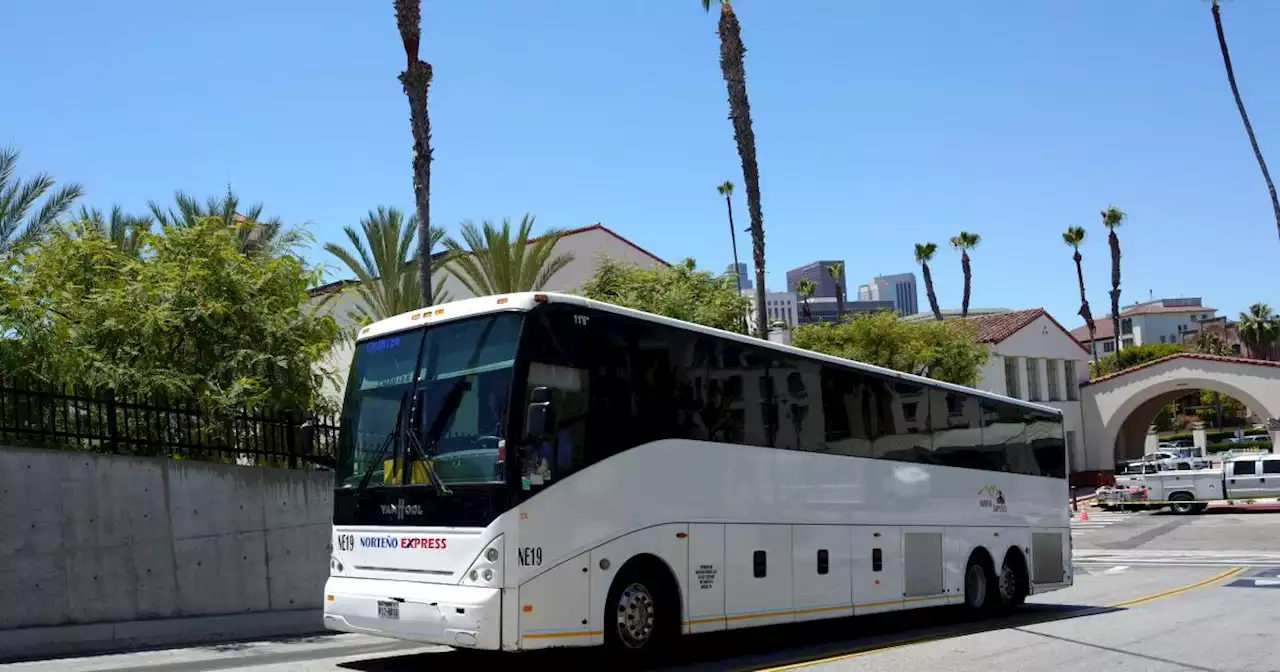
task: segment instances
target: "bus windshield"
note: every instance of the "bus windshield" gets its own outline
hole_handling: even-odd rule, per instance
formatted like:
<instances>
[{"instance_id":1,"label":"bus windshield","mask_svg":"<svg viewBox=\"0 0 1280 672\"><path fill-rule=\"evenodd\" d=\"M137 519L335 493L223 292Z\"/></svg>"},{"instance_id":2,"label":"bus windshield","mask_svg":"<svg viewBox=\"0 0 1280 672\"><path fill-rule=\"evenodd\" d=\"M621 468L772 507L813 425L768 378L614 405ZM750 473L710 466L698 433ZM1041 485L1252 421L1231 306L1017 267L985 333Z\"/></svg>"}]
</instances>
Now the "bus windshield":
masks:
<instances>
[{"instance_id":1,"label":"bus windshield","mask_svg":"<svg viewBox=\"0 0 1280 672\"><path fill-rule=\"evenodd\" d=\"M340 488L450 485L448 484L505 482L499 455L505 429L515 355L523 314L510 312L482 316L391 334L357 344L343 407L337 469Z\"/></svg>"}]
</instances>

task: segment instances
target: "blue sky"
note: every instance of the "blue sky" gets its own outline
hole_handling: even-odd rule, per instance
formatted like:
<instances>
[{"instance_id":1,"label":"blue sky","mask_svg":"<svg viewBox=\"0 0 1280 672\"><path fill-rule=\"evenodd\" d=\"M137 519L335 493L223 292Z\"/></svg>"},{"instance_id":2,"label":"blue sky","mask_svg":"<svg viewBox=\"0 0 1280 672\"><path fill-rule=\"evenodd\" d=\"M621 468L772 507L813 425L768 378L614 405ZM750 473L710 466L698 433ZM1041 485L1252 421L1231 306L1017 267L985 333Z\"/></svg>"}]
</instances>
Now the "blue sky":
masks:
<instances>
[{"instance_id":1,"label":"blue sky","mask_svg":"<svg viewBox=\"0 0 1280 672\"><path fill-rule=\"evenodd\" d=\"M1131 215L1121 230L1124 303L1160 296L1197 296L1233 317L1254 300L1280 304L1266 259L1276 256L1277 236L1269 202L1223 74L1207 0L950 1L739 0L762 182L769 287L782 288L786 269L820 258L844 257L852 287L876 274L914 270L912 243L929 239L942 245L933 271L941 304L958 307L961 288L958 256L944 245L962 228L983 235L974 256L973 306L1046 307L1069 328L1079 325L1073 264L1060 235L1067 225L1086 225L1086 281L1096 315L1106 312L1109 269L1099 209L1114 203ZM21 0L1 5L0 84L9 101L0 107L0 142L21 148L20 174L43 170L84 184L90 205L142 210L149 198L168 203L177 187L202 197L233 189L290 221L310 221L318 241L334 240L378 204L413 209L407 104L395 77L404 62L390 1L44 2ZM697 0L424 0L424 56L437 70L430 101L434 135L432 219L453 232L460 221L536 215L541 226L571 228L600 221L669 261L693 255L703 267L723 268L731 258L718 183L729 178L739 185L738 222L747 225L745 198L719 70L715 16L702 13ZM1224 16L1237 76L1263 147L1280 173L1280 1L1225 0ZM337 264L317 248L313 258Z\"/></svg>"}]
</instances>

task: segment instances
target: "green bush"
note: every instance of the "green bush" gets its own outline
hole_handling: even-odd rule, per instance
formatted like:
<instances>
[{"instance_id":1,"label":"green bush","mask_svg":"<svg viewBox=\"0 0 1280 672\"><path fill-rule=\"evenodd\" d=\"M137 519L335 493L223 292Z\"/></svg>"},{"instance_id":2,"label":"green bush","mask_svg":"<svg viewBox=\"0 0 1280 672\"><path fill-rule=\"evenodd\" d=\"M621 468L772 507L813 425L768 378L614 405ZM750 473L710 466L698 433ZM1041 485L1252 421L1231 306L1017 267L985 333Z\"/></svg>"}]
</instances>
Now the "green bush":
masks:
<instances>
[{"instance_id":1,"label":"green bush","mask_svg":"<svg viewBox=\"0 0 1280 672\"><path fill-rule=\"evenodd\" d=\"M1231 443L1224 442L1220 443L1214 443L1207 446L1207 453L1213 453L1222 452L1230 450L1260 450L1263 452L1270 452L1274 446L1269 442L1247 442Z\"/></svg>"},{"instance_id":2,"label":"green bush","mask_svg":"<svg viewBox=\"0 0 1280 672\"><path fill-rule=\"evenodd\" d=\"M1206 430L1206 441L1211 444L1224 441L1235 436L1235 429L1211 430ZM1193 440L1193 433L1189 432L1182 432L1173 434L1161 436L1160 441Z\"/></svg>"}]
</instances>

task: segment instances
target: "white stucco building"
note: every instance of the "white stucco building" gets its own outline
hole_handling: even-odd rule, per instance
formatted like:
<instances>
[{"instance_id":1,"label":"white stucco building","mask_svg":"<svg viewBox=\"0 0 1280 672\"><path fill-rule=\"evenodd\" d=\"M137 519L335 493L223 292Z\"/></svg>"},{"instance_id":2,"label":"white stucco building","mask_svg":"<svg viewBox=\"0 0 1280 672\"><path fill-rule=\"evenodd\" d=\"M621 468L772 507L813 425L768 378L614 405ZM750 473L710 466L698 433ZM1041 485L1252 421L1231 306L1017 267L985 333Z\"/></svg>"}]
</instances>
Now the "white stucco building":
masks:
<instances>
[{"instance_id":1,"label":"white stucco building","mask_svg":"<svg viewBox=\"0 0 1280 672\"><path fill-rule=\"evenodd\" d=\"M599 260L604 257L648 267L667 262L601 224L593 225L568 231L556 243L552 257L570 253L574 259L552 277L541 289L550 292L571 292L579 289L582 283L594 274ZM351 323L349 317L360 301L357 281L344 279L312 290L313 301L327 300L323 309L334 317L343 327ZM337 374L337 380L326 388L325 393L336 401L342 394L353 354L352 346L348 344L336 347L323 365ZM466 287L444 268L437 267L433 273L433 283L443 283L451 301L473 297ZM434 255L437 262L445 257L442 252Z\"/></svg>"},{"instance_id":2,"label":"white stucco building","mask_svg":"<svg viewBox=\"0 0 1280 672\"><path fill-rule=\"evenodd\" d=\"M1204 307L1199 297L1187 298L1167 298L1129 305L1120 309L1120 348L1157 343L1184 343L1183 333L1200 330L1199 322L1213 320L1217 312L1216 308ZM1099 358L1115 352L1115 334L1113 322L1109 314L1101 317L1095 317L1095 332L1091 341L1086 325L1072 330L1071 334L1087 348L1097 347Z\"/></svg>"},{"instance_id":3,"label":"white stucco building","mask_svg":"<svg viewBox=\"0 0 1280 672\"><path fill-rule=\"evenodd\" d=\"M800 322L796 294L792 292L777 292L767 291L765 297L766 319L771 324L779 321L785 323L788 329L795 327ZM749 324L753 330L757 323L758 307L756 303L756 294L754 290L743 289L742 294L750 299L751 303L748 315Z\"/></svg>"},{"instance_id":4,"label":"white stucco building","mask_svg":"<svg viewBox=\"0 0 1280 672\"><path fill-rule=\"evenodd\" d=\"M978 339L990 345L990 358L981 373L981 389L1058 408L1062 411L1072 472L1110 469L1113 465L1096 451L1086 450L1080 398L1080 385L1088 381L1090 354L1068 331L1042 308L969 318L979 329Z\"/></svg>"}]
</instances>

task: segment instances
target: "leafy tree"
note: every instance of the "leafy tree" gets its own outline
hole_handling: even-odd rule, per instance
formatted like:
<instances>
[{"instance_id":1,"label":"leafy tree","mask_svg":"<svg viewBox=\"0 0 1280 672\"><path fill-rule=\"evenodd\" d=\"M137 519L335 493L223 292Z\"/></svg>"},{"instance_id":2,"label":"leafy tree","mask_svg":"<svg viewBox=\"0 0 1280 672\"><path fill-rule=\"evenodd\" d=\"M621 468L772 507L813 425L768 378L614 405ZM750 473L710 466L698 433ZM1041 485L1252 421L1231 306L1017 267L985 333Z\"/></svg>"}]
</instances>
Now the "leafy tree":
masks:
<instances>
[{"instance_id":1,"label":"leafy tree","mask_svg":"<svg viewBox=\"0 0 1280 672\"><path fill-rule=\"evenodd\" d=\"M1122 350L1108 355L1102 358L1099 375L1107 375L1128 369L1142 364L1185 351L1184 347L1180 344L1174 343L1154 343L1135 346L1131 346Z\"/></svg>"},{"instance_id":2,"label":"leafy tree","mask_svg":"<svg viewBox=\"0 0 1280 672\"><path fill-rule=\"evenodd\" d=\"M156 222L163 227L197 227L210 221L232 232L238 250L243 254L259 254L267 256L279 256L292 253L309 239L305 231L306 224L295 226L286 225L279 217L262 218L263 207L261 203L252 204L244 213L240 212L240 199L231 191L221 198L209 197L203 205L194 198L179 190L174 197L176 208L165 209L152 200L149 204L149 209Z\"/></svg>"},{"instance_id":3,"label":"leafy tree","mask_svg":"<svg viewBox=\"0 0 1280 672\"><path fill-rule=\"evenodd\" d=\"M376 211L371 211L361 220L359 231L349 225L343 229L351 248L328 242L323 248L339 259L359 280L357 291L360 299L353 322L360 325L421 308L418 268L418 261L411 251L418 228L416 214L406 220L399 209L379 206ZM450 300L442 285L436 285L432 303L442 303ZM431 228L433 248L445 236L444 229Z\"/></svg>"},{"instance_id":4,"label":"leafy tree","mask_svg":"<svg viewBox=\"0 0 1280 672\"><path fill-rule=\"evenodd\" d=\"M750 224L755 272L756 305L763 307L766 303L765 274L765 244L755 137L751 119L745 72L745 47L742 40L740 23L729 0L720 0L720 15L718 23L718 33L720 40L720 64L723 78L726 83L731 122L744 176ZM766 311L758 310L756 329L760 338L767 338L768 324ZM704 11L710 12L714 0L701 0Z\"/></svg>"},{"instance_id":5,"label":"leafy tree","mask_svg":"<svg viewBox=\"0 0 1280 672\"><path fill-rule=\"evenodd\" d=\"M750 309L751 301L736 289L737 275L728 273L717 276L709 272L697 270L695 260L690 258L672 266L660 265L648 268L603 257L598 263L595 274L580 287L581 294L589 298L728 331L739 331L743 315Z\"/></svg>"},{"instance_id":6,"label":"leafy tree","mask_svg":"<svg viewBox=\"0 0 1280 672\"><path fill-rule=\"evenodd\" d=\"M448 272L456 278L475 296L485 296L542 289L551 278L573 260L572 254L551 255L563 232L556 230L550 231L535 240L531 240L534 218L526 214L513 235L510 220L504 220L501 229L486 220L479 229L472 221L464 221L461 228L462 243L450 237L443 242L449 255L444 264Z\"/></svg>"},{"instance_id":7,"label":"leafy tree","mask_svg":"<svg viewBox=\"0 0 1280 672\"><path fill-rule=\"evenodd\" d=\"M893 311L879 311L874 313L854 316L837 323L819 323L801 326L793 331L793 343L797 346L831 355L967 386L976 386L980 381L982 368L989 358L988 345L976 341L976 327L971 323L959 320L910 322L901 320Z\"/></svg>"},{"instance_id":8,"label":"leafy tree","mask_svg":"<svg viewBox=\"0 0 1280 672\"><path fill-rule=\"evenodd\" d=\"M963 277L963 289L961 315L962 319L967 318L967 314L970 303L971 289L971 266L968 251L975 248L979 245L981 238L979 234L963 231L950 239L951 246L961 252L961 262Z\"/></svg>"},{"instance_id":9,"label":"leafy tree","mask_svg":"<svg viewBox=\"0 0 1280 672\"><path fill-rule=\"evenodd\" d=\"M929 263L937 252L937 244L932 242L925 243L916 243L914 247L914 255L916 262L920 264L930 307L937 321L943 320L935 292Z\"/></svg>"},{"instance_id":10,"label":"leafy tree","mask_svg":"<svg viewBox=\"0 0 1280 672\"><path fill-rule=\"evenodd\" d=\"M432 239L429 203L432 158L430 119L428 109L429 88L433 78L433 67L419 58L421 34L421 0L394 0L396 23L406 55L406 69L398 76L409 103L413 149L412 164L415 204L418 226L417 236L418 240L417 266L420 293L419 302L422 307L431 305L435 295L432 288Z\"/></svg>"},{"instance_id":11,"label":"leafy tree","mask_svg":"<svg viewBox=\"0 0 1280 672\"><path fill-rule=\"evenodd\" d=\"M77 183L68 184L53 192L35 212L29 215L30 209L56 185L54 179L43 172L25 182L15 179L14 173L20 152L11 148L0 148L0 256L7 256L17 248L21 248L37 241L56 223L57 219L67 212L75 201L83 195L83 188Z\"/></svg>"},{"instance_id":12,"label":"leafy tree","mask_svg":"<svg viewBox=\"0 0 1280 672\"><path fill-rule=\"evenodd\" d=\"M322 406L320 391L327 375L316 368L335 343L339 329L331 317L317 315L308 305L307 289L319 283L320 273L295 256L244 255L237 232L211 218L186 226L167 225L160 233L141 233L141 255L128 255L94 227L77 224L52 232L43 244L23 255L1 284L0 327L9 333L20 373L57 383L177 402L191 400L212 417L224 417L250 406L268 412L297 411Z\"/></svg>"},{"instance_id":13,"label":"leafy tree","mask_svg":"<svg viewBox=\"0 0 1280 672\"><path fill-rule=\"evenodd\" d=\"M142 235L150 231L155 222L151 216L126 215L120 205L114 205L109 217L104 217L101 211L95 208L91 209L82 206L78 214L77 223L86 228L91 229L112 242L122 251L130 256L137 257L141 250Z\"/></svg>"}]
</instances>

